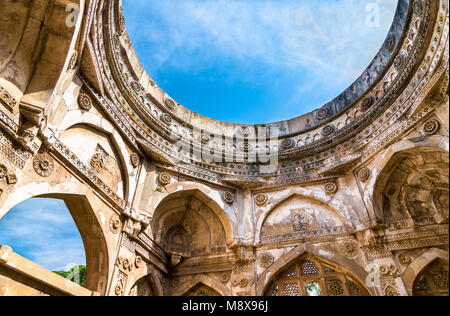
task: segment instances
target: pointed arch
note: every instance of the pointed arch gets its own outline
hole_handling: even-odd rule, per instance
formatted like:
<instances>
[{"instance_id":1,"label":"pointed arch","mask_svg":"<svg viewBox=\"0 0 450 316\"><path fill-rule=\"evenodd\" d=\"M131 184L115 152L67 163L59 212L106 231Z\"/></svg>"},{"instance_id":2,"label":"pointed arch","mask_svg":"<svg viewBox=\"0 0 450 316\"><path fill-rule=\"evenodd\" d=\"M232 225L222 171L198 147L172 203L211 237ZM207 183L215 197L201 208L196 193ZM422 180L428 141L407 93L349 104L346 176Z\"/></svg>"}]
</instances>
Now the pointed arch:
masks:
<instances>
[{"instance_id":1,"label":"pointed arch","mask_svg":"<svg viewBox=\"0 0 450 316\"><path fill-rule=\"evenodd\" d=\"M181 296L187 293L192 289L200 284L203 284L215 291L221 296L230 296L231 292L224 284L219 281L214 279L207 275L203 274L199 275L195 275L190 281L186 283L181 285L171 292L171 296Z\"/></svg>"},{"instance_id":2,"label":"pointed arch","mask_svg":"<svg viewBox=\"0 0 450 316\"><path fill-rule=\"evenodd\" d=\"M260 275L257 281L256 296L263 296L272 282L278 274L295 262L301 256L308 254L312 255L322 260L327 261L351 274L360 284L365 285L365 281L368 275L364 268L355 262L333 251L323 250L309 243L305 243L300 245L274 262L271 266ZM374 288L369 288L365 286L365 290L371 295L375 297L376 293Z\"/></svg>"},{"instance_id":3,"label":"pointed arch","mask_svg":"<svg viewBox=\"0 0 450 316\"><path fill-rule=\"evenodd\" d=\"M98 210L94 209L97 204L94 197L87 192L76 192L77 189L70 191L77 186L66 183L51 187L47 183L38 186L31 184L18 188L11 194L8 197L0 211L0 219L8 212L17 205L26 200L37 197L44 198L60 199L64 201L80 233L83 243L86 256L86 264L87 270L86 287L90 290L105 296L110 274L110 267L111 253L110 249L102 221L101 215L98 214Z\"/></svg>"},{"instance_id":4,"label":"pointed arch","mask_svg":"<svg viewBox=\"0 0 450 316\"><path fill-rule=\"evenodd\" d=\"M225 204L221 199L219 194L202 184L194 183L187 183L175 182L165 187L168 194L155 204L155 215L165 203L175 198L182 197L193 196L210 208L218 218L224 230L227 246L233 242L233 223L237 222L233 215L225 211Z\"/></svg>"},{"instance_id":5,"label":"pointed arch","mask_svg":"<svg viewBox=\"0 0 450 316\"><path fill-rule=\"evenodd\" d=\"M436 248L430 248L411 262L405 271L402 276L408 295L413 296L413 289L414 283L417 277L422 271L425 268L432 262L437 259L440 259L448 264L449 262L449 255L448 251L446 251Z\"/></svg>"}]
</instances>

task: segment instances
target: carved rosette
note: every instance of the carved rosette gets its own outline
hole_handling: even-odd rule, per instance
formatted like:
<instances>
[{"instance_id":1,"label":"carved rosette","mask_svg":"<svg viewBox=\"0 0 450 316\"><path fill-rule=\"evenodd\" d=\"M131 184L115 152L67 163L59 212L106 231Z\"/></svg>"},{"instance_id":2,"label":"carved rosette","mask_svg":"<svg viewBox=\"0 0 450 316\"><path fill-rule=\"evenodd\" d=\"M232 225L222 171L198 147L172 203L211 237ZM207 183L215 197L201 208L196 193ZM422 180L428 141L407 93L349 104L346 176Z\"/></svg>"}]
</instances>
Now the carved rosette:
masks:
<instances>
[{"instance_id":1,"label":"carved rosette","mask_svg":"<svg viewBox=\"0 0 450 316\"><path fill-rule=\"evenodd\" d=\"M131 164L133 167L133 168L137 168L139 165L140 159L138 154L136 153L132 153L130 156L130 160Z\"/></svg>"},{"instance_id":2,"label":"carved rosette","mask_svg":"<svg viewBox=\"0 0 450 316\"><path fill-rule=\"evenodd\" d=\"M269 253L263 253L259 256L258 261L259 265L264 268L266 269L266 268L270 267L273 263L275 259L273 255Z\"/></svg>"},{"instance_id":3,"label":"carved rosette","mask_svg":"<svg viewBox=\"0 0 450 316\"><path fill-rule=\"evenodd\" d=\"M260 193L256 195L254 199L256 204L261 206L262 205L266 204L268 200L268 195L264 193Z\"/></svg>"},{"instance_id":4,"label":"carved rosette","mask_svg":"<svg viewBox=\"0 0 450 316\"><path fill-rule=\"evenodd\" d=\"M167 98L164 102L164 103L166 107L167 108L172 111L176 109L177 106L175 102L171 99Z\"/></svg>"},{"instance_id":5,"label":"carved rosette","mask_svg":"<svg viewBox=\"0 0 450 316\"><path fill-rule=\"evenodd\" d=\"M385 290L385 296L400 296L400 294L396 288L392 285L388 285Z\"/></svg>"},{"instance_id":6,"label":"carved rosette","mask_svg":"<svg viewBox=\"0 0 450 316\"><path fill-rule=\"evenodd\" d=\"M80 94L78 97L78 105L81 110L87 111L91 110L92 106L92 101L89 95L88 95L84 93L80 93Z\"/></svg>"},{"instance_id":7,"label":"carved rosette","mask_svg":"<svg viewBox=\"0 0 450 316\"><path fill-rule=\"evenodd\" d=\"M341 254L347 257L354 257L358 255L359 251L358 243L355 240L351 239L349 240L345 240L338 244L338 249Z\"/></svg>"},{"instance_id":8,"label":"carved rosette","mask_svg":"<svg viewBox=\"0 0 450 316\"><path fill-rule=\"evenodd\" d=\"M373 96L369 96L371 97L367 97L362 101L361 105L363 110L366 110L370 108L375 102L375 100Z\"/></svg>"},{"instance_id":9,"label":"carved rosette","mask_svg":"<svg viewBox=\"0 0 450 316\"><path fill-rule=\"evenodd\" d=\"M293 140L289 138L284 140L283 140L281 144L281 148L284 150L287 150L293 148L295 144L294 140Z\"/></svg>"},{"instance_id":10,"label":"carved rosette","mask_svg":"<svg viewBox=\"0 0 450 316\"><path fill-rule=\"evenodd\" d=\"M222 198L226 203L231 204L234 202L234 194L232 192L226 191L227 192L223 192L222 197Z\"/></svg>"},{"instance_id":11,"label":"carved rosette","mask_svg":"<svg viewBox=\"0 0 450 316\"><path fill-rule=\"evenodd\" d=\"M171 175L169 173L163 172L158 175L158 181L160 185L165 186L170 184L171 182Z\"/></svg>"},{"instance_id":12,"label":"carved rosette","mask_svg":"<svg viewBox=\"0 0 450 316\"><path fill-rule=\"evenodd\" d=\"M173 121L171 115L166 113L165 113L161 115L160 120L164 123L168 125L170 125L172 122Z\"/></svg>"},{"instance_id":13,"label":"carved rosette","mask_svg":"<svg viewBox=\"0 0 450 316\"><path fill-rule=\"evenodd\" d=\"M135 258L135 262L134 263L136 268L139 269L142 265L142 258L140 256L136 256Z\"/></svg>"},{"instance_id":14,"label":"carved rosette","mask_svg":"<svg viewBox=\"0 0 450 316\"><path fill-rule=\"evenodd\" d=\"M128 258L126 258L118 257L117 262L117 264L122 271L127 273L133 271L134 266L130 259Z\"/></svg>"},{"instance_id":15,"label":"carved rosette","mask_svg":"<svg viewBox=\"0 0 450 316\"><path fill-rule=\"evenodd\" d=\"M131 86L135 93L136 92L138 94L142 91L142 87L141 86L137 81L133 81L132 83L131 81Z\"/></svg>"},{"instance_id":16,"label":"carved rosette","mask_svg":"<svg viewBox=\"0 0 450 316\"><path fill-rule=\"evenodd\" d=\"M206 134L202 134L201 137L201 143L205 145L209 143L210 141L210 136Z\"/></svg>"},{"instance_id":17,"label":"carved rosette","mask_svg":"<svg viewBox=\"0 0 450 316\"><path fill-rule=\"evenodd\" d=\"M380 273L382 277L397 277L398 275L398 269L393 265L388 266L386 265L382 265L380 268Z\"/></svg>"},{"instance_id":18,"label":"carved rosette","mask_svg":"<svg viewBox=\"0 0 450 316\"><path fill-rule=\"evenodd\" d=\"M325 184L324 187L325 192L329 194L333 194L337 192L338 191L338 187L336 183L334 182L329 182Z\"/></svg>"},{"instance_id":19,"label":"carved rosette","mask_svg":"<svg viewBox=\"0 0 450 316\"><path fill-rule=\"evenodd\" d=\"M121 296L123 291L123 286L122 281L118 281L114 289L114 292L116 296Z\"/></svg>"},{"instance_id":20,"label":"carved rosette","mask_svg":"<svg viewBox=\"0 0 450 316\"><path fill-rule=\"evenodd\" d=\"M33 167L36 173L41 176L44 177L49 177L52 173L54 169L54 164L53 160L48 153L37 154L33 159Z\"/></svg>"},{"instance_id":21,"label":"carved rosette","mask_svg":"<svg viewBox=\"0 0 450 316\"><path fill-rule=\"evenodd\" d=\"M323 108L319 110L318 110L317 114L317 118L318 120L322 120L327 118L329 114L329 112L328 108Z\"/></svg>"},{"instance_id":22,"label":"carved rosette","mask_svg":"<svg viewBox=\"0 0 450 316\"><path fill-rule=\"evenodd\" d=\"M230 279L230 274L229 272L225 272L221 274L220 277L220 281L223 283L227 283Z\"/></svg>"},{"instance_id":23,"label":"carved rosette","mask_svg":"<svg viewBox=\"0 0 450 316\"><path fill-rule=\"evenodd\" d=\"M358 174L359 179L363 182L367 181L370 178L371 172L368 168L364 168L360 170Z\"/></svg>"},{"instance_id":24,"label":"carved rosette","mask_svg":"<svg viewBox=\"0 0 450 316\"><path fill-rule=\"evenodd\" d=\"M335 129L336 129L335 125L332 124L330 125L325 126L322 130L322 135L324 136L328 136L334 133Z\"/></svg>"},{"instance_id":25,"label":"carved rosette","mask_svg":"<svg viewBox=\"0 0 450 316\"><path fill-rule=\"evenodd\" d=\"M407 255L403 254L400 254L398 258L400 263L406 266L407 265L409 265L412 261L411 257Z\"/></svg>"},{"instance_id":26,"label":"carved rosette","mask_svg":"<svg viewBox=\"0 0 450 316\"><path fill-rule=\"evenodd\" d=\"M431 136L437 134L439 131L441 126L440 122L436 119L432 119L425 123L424 128L424 133L429 136Z\"/></svg>"},{"instance_id":27,"label":"carved rosette","mask_svg":"<svg viewBox=\"0 0 450 316\"><path fill-rule=\"evenodd\" d=\"M395 58L394 62L394 66L396 70L398 70L402 67L405 62L406 58L406 54L405 53L401 53Z\"/></svg>"},{"instance_id":28,"label":"carved rosette","mask_svg":"<svg viewBox=\"0 0 450 316\"><path fill-rule=\"evenodd\" d=\"M110 222L109 220L110 226L109 224L111 232L114 232L112 233L117 234L119 231L121 222L119 216L117 214L113 214L110 218Z\"/></svg>"},{"instance_id":29,"label":"carved rosette","mask_svg":"<svg viewBox=\"0 0 450 316\"><path fill-rule=\"evenodd\" d=\"M13 111L17 104L17 102L4 88L0 86L0 101L6 105L9 109L9 110Z\"/></svg>"},{"instance_id":30,"label":"carved rosette","mask_svg":"<svg viewBox=\"0 0 450 316\"><path fill-rule=\"evenodd\" d=\"M248 126L242 126L240 127L239 127L238 131L237 131L240 136L245 137L249 137L251 133L252 132L250 127Z\"/></svg>"},{"instance_id":31,"label":"carved rosette","mask_svg":"<svg viewBox=\"0 0 450 316\"><path fill-rule=\"evenodd\" d=\"M387 38L385 46L386 50L390 53L392 53L395 47L396 41L394 36L392 35L391 35Z\"/></svg>"}]
</instances>

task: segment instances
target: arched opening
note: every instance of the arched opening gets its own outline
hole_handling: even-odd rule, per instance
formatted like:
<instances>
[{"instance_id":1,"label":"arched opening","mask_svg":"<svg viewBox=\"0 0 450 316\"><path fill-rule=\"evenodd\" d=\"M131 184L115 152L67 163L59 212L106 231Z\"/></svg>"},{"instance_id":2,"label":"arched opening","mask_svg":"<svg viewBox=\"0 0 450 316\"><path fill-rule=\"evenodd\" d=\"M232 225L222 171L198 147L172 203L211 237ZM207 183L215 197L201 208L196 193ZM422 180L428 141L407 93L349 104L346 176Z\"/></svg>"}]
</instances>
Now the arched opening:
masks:
<instances>
[{"instance_id":1,"label":"arched opening","mask_svg":"<svg viewBox=\"0 0 450 316\"><path fill-rule=\"evenodd\" d=\"M151 275L147 275L147 276L140 278L133 286L130 291L129 296L157 296L158 294L157 290L152 277Z\"/></svg>"},{"instance_id":2,"label":"arched opening","mask_svg":"<svg viewBox=\"0 0 450 316\"><path fill-rule=\"evenodd\" d=\"M199 283L190 289L184 294L181 296L221 296L217 291L210 287L202 283Z\"/></svg>"},{"instance_id":3,"label":"arched opening","mask_svg":"<svg viewBox=\"0 0 450 316\"><path fill-rule=\"evenodd\" d=\"M177 266L183 258L187 258L205 255L218 254L226 252L227 248L227 229L224 224L216 205L206 196L197 190L175 192L165 198L158 206L154 214L152 224L152 228L156 242L171 256L171 266Z\"/></svg>"},{"instance_id":4,"label":"arched opening","mask_svg":"<svg viewBox=\"0 0 450 316\"><path fill-rule=\"evenodd\" d=\"M9 210L0 222L0 243L10 246L22 256L50 271L57 271L64 276L62 272L75 272L79 275L70 274L70 279L82 284L86 289L103 295L106 291L109 270L107 245L101 227L87 198L79 195L65 194L48 194L38 196L24 201ZM70 271L74 266L78 266L77 270ZM85 266L85 275L83 270L80 266Z\"/></svg>"},{"instance_id":5,"label":"arched opening","mask_svg":"<svg viewBox=\"0 0 450 316\"><path fill-rule=\"evenodd\" d=\"M271 282L265 293L266 296L370 296L366 290L353 276L336 265L318 258L318 257L307 254L301 256L278 274Z\"/></svg>"},{"instance_id":6,"label":"arched opening","mask_svg":"<svg viewBox=\"0 0 450 316\"><path fill-rule=\"evenodd\" d=\"M448 223L449 195L449 166L448 162L449 153L440 149L427 147L401 152L394 155L381 172L374 189L374 200L375 214L378 220L390 228L394 229L406 227Z\"/></svg>"},{"instance_id":7,"label":"arched opening","mask_svg":"<svg viewBox=\"0 0 450 316\"><path fill-rule=\"evenodd\" d=\"M435 259L430 263L421 271L417 277L414 282L413 289L413 296L449 296L449 267L448 263L440 259Z\"/></svg>"}]
</instances>

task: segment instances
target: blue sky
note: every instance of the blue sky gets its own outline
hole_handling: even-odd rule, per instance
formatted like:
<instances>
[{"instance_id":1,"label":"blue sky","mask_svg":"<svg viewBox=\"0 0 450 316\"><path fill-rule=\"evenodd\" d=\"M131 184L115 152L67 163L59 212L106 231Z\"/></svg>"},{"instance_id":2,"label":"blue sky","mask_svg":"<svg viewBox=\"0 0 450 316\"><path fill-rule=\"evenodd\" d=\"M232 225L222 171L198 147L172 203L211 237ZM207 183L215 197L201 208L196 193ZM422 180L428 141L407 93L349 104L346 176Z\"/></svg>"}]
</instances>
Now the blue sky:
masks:
<instances>
[{"instance_id":1,"label":"blue sky","mask_svg":"<svg viewBox=\"0 0 450 316\"><path fill-rule=\"evenodd\" d=\"M263 123L291 118L309 112L331 100L350 85L366 68L381 46L393 21L397 0L169 0L123 0L127 29L141 63L157 84L178 102L196 112L216 119L237 123ZM378 25L374 19L375 5L379 10Z\"/></svg>"},{"instance_id":2,"label":"blue sky","mask_svg":"<svg viewBox=\"0 0 450 316\"><path fill-rule=\"evenodd\" d=\"M4 217L0 219L0 243L12 247L15 252L36 263L52 271L58 270L65 270L75 265L81 264L85 265L85 255L83 243L78 230L70 214L62 200L34 198L25 201L10 210Z\"/></svg>"}]
</instances>

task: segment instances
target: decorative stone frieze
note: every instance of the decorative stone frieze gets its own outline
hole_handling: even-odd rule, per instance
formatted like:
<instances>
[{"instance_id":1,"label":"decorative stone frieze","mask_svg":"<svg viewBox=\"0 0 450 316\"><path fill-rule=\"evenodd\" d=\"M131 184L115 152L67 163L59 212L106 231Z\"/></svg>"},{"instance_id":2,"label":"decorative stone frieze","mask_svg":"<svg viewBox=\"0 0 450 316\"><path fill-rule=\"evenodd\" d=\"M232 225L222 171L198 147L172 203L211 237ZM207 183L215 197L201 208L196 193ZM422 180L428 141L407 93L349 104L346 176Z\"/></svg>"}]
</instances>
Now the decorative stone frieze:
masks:
<instances>
[{"instance_id":1,"label":"decorative stone frieze","mask_svg":"<svg viewBox=\"0 0 450 316\"><path fill-rule=\"evenodd\" d=\"M120 229L121 223L119 216L117 214L113 214L110 218L109 223L110 224L109 226L112 233L116 234L118 233Z\"/></svg>"},{"instance_id":2,"label":"decorative stone frieze","mask_svg":"<svg viewBox=\"0 0 450 316\"><path fill-rule=\"evenodd\" d=\"M78 105L80 109L86 111L90 111L92 107L92 100L90 96L84 93L80 93L80 94L78 97Z\"/></svg>"},{"instance_id":3,"label":"decorative stone frieze","mask_svg":"<svg viewBox=\"0 0 450 316\"><path fill-rule=\"evenodd\" d=\"M130 156L130 160L131 164L133 167L133 168L137 168L139 166L140 160L139 155L136 153L132 153Z\"/></svg>"},{"instance_id":4,"label":"decorative stone frieze","mask_svg":"<svg viewBox=\"0 0 450 316\"><path fill-rule=\"evenodd\" d=\"M260 193L256 195L254 199L256 204L260 206L261 206L267 203L268 201L268 195L264 193Z\"/></svg>"},{"instance_id":5,"label":"decorative stone frieze","mask_svg":"<svg viewBox=\"0 0 450 316\"><path fill-rule=\"evenodd\" d=\"M325 184L324 187L325 192L329 194L333 194L337 192L338 191L338 187L336 183L334 182L329 182Z\"/></svg>"},{"instance_id":6,"label":"decorative stone frieze","mask_svg":"<svg viewBox=\"0 0 450 316\"><path fill-rule=\"evenodd\" d=\"M226 203L231 204L234 202L235 197L233 193L229 191L227 191L222 193L222 198Z\"/></svg>"},{"instance_id":7,"label":"decorative stone frieze","mask_svg":"<svg viewBox=\"0 0 450 316\"><path fill-rule=\"evenodd\" d=\"M170 184L171 182L171 175L169 173L165 172L161 172L158 176L158 181L160 185L165 186Z\"/></svg>"},{"instance_id":8,"label":"decorative stone frieze","mask_svg":"<svg viewBox=\"0 0 450 316\"><path fill-rule=\"evenodd\" d=\"M368 180L370 178L371 172L368 168L364 168L362 169L358 172L358 176L361 181L364 182Z\"/></svg>"},{"instance_id":9,"label":"decorative stone frieze","mask_svg":"<svg viewBox=\"0 0 450 316\"><path fill-rule=\"evenodd\" d=\"M436 134L439 132L441 124L440 123L437 119L432 119L425 123L424 128L423 128L426 135L431 136Z\"/></svg>"},{"instance_id":10,"label":"decorative stone frieze","mask_svg":"<svg viewBox=\"0 0 450 316\"><path fill-rule=\"evenodd\" d=\"M275 259L273 255L269 253L263 253L259 255L258 262L260 266L266 269L267 268L272 265Z\"/></svg>"},{"instance_id":11,"label":"decorative stone frieze","mask_svg":"<svg viewBox=\"0 0 450 316\"><path fill-rule=\"evenodd\" d=\"M33 159L33 167L36 173L41 176L44 177L49 177L52 173L54 169L54 162L52 157L47 153L43 153L36 155Z\"/></svg>"}]
</instances>

